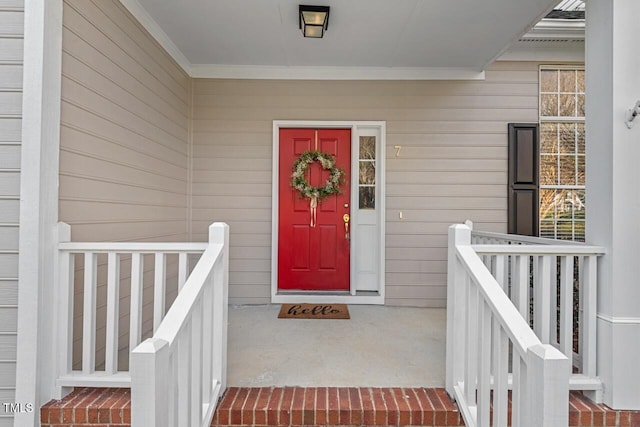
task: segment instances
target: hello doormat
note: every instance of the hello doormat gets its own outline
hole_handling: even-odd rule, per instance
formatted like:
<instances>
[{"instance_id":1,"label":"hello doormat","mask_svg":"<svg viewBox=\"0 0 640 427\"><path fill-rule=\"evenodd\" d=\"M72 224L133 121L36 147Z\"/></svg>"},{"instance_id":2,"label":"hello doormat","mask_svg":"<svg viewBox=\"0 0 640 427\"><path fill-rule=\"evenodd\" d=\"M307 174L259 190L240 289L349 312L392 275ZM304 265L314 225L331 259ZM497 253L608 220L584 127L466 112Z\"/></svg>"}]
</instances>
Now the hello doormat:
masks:
<instances>
[{"instance_id":1,"label":"hello doormat","mask_svg":"<svg viewBox=\"0 0 640 427\"><path fill-rule=\"evenodd\" d=\"M343 304L283 304L279 313L278 318L295 319L350 319L350 317L347 305Z\"/></svg>"}]
</instances>

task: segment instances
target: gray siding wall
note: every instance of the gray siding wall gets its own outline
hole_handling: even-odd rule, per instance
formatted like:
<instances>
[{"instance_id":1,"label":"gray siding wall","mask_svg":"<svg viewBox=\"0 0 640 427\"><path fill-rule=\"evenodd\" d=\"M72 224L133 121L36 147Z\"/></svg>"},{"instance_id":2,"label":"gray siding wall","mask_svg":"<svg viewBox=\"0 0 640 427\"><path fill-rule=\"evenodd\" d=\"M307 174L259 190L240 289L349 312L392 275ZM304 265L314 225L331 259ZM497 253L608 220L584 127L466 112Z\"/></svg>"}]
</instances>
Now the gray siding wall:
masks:
<instances>
[{"instance_id":1,"label":"gray siding wall","mask_svg":"<svg viewBox=\"0 0 640 427\"><path fill-rule=\"evenodd\" d=\"M70 223L73 241L188 241L189 144L190 132L191 80L170 57L117 0L64 0L63 28L61 131L59 220ZM122 280L120 293L122 369L126 368L128 335L129 305L128 278L130 274L130 263L125 258L121 267ZM103 357L106 294L104 258L99 258L98 316L97 329L98 351L97 362L98 368ZM81 295L82 261L78 259L76 265L76 284L74 364L80 363ZM152 321L152 275L148 270L145 275L143 329L148 337ZM145 257L145 270L153 269L153 258ZM166 268L173 273L176 260ZM169 302L177 291L172 289L168 298Z\"/></svg>"},{"instance_id":2,"label":"gray siding wall","mask_svg":"<svg viewBox=\"0 0 640 427\"><path fill-rule=\"evenodd\" d=\"M18 268L19 213L21 144L23 33L24 18L23 7L23 0L0 0L0 403L15 401L15 384L18 290L17 286ZM0 427L13 426L13 417L5 412L4 407L0 406Z\"/></svg>"},{"instance_id":3,"label":"gray siding wall","mask_svg":"<svg viewBox=\"0 0 640 427\"><path fill-rule=\"evenodd\" d=\"M383 120L387 121L386 304L444 307L446 296L446 249L448 224L472 219L480 229L505 232L507 217L507 122L536 122L538 117L538 63L498 62L487 71L485 81L426 81L422 82L346 81L256 81L200 79L194 81L193 162L193 238L198 241L206 239L206 226L214 220L228 222L231 228L230 297L233 303L268 303L270 298L272 120ZM403 147L399 157L395 157L395 144Z\"/></svg>"},{"instance_id":4,"label":"gray siding wall","mask_svg":"<svg viewBox=\"0 0 640 427\"><path fill-rule=\"evenodd\" d=\"M302 120L385 120L387 124L387 214L386 263L387 303L397 305L443 306L445 302L447 225L470 218L485 230L506 231L507 122L536 122L538 63L498 62L487 71L485 81L428 81L424 82L190 80L117 1L66 0L64 28L60 219L72 224L73 240L206 240L207 226L213 221L227 221L231 226L231 302L236 303L268 303L270 286L272 120L279 119ZM395 157L395 144L403 146L400 157Z\"/></svg>"}]
</instances>

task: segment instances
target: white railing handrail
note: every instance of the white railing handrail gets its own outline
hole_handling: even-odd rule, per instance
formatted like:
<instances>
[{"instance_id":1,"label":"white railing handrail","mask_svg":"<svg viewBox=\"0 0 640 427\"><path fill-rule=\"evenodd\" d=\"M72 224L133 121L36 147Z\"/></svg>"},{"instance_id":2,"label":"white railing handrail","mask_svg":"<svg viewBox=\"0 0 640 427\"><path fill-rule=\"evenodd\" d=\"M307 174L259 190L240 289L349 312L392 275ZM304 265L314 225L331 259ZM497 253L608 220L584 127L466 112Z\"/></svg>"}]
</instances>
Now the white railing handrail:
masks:
<instances>
[{"instance_id":1,"label":"white railing handrail","mask_svg":"<svg viewBox=\"0 0 640 427\"><path fill-rule=\"evenodd\" d=\"M182 242L60 242L58 246L59 251L72 253L87 252L99 253L116 252L123 252L127 253L136 252L147 254L160 253L174 253L178 252L193 253L202 253L207 247L209 243L203 242L190 242L186 243Z\"/></svg>"},{"instance_id":2,"label":"white railing handrail","mask_svg":"<svg viewBox=\"0 0 640 427\"><path fill-rule=\"evenodd\" d=\"M555 241L563 243L562 245L515 245L493 244L473 244L471 246L476 253L483 255L494 255L501 254L522 255L526 254L537 255L604 255L606 251L604 247L584 245L565 245L563 241Z\"/></svg>"},{"instance_id":3,"label":"white railing handrail","mask_svg":"<svg viewBox=\"0 0 640 427\"><path fill-rule=\"evenodd\" d=\"M456 250L467 272L476 283L490 307L495 314L497 319L506 332L519 353L525 355L529 348L538 345L542 344L538 338L515 306L504 292L499 284L491 274L479 257L477 256L471 247L458 246Z\"/></svg>"},{"instance_id":4,"label":"white railing handrail","mask_svg":"<svg viewBox=\"0 0 640 427\"><path fill-rule=\"evenodd\" d=\"M550 344L544 344L497 280L471 245L471 229L465 225L452 225L449 230L449 246L447 304L447 343L446 390L457 402L466 425L472 427L507 426L509 393L507 389L512 388L512 426L517 427L565 427L568 422L569 377L571 368L568 357Z\"/></svg>"},{"instance_id":5,"label":"white railing handrail","mask_svg":"<svg viewBox=\"0 0 640 427\"><path fill-rule=\"evenodd\" d=\"M224 246L223 244L210 244L201 257L185 284L154 334L152 339L160 339L166 341L170 346L174 343L178 335L183 328L190 311L192 311L198 298L203 291L205 281L216 263L220 259Z\"/></svg>"},{"instance_id":6,"label":"white railing handrail","mask_svg":"<svg viewBox=\"0 0 640 427\"><path fill-rule=\"evenodd\" d=\"M531 245L557 245L559 244L569 246L585 246L585 242L579 242L567 240L561 240L553 239L531 236L527 236L503 233L480 231L473 230L471 234L475 237L482 237L492 239L509 241L512 242L523 243Z\"/></svg>"},{"instance_id":7,"label":"white railing handrail","mask_svg":"<svg viewBox=\"0 0 640 427\"><path fill-rule=\"evenodd\" d=\"M582 391L597 403L602 402L602 383L597 375L596 356L597 275L598 258L606 254L606 248L584 243L496 233L472 231L470 235L473 249L509 295L525 319L529 320L532 314L536 333L544 343L551 343L570 359L574 367L579 368L570 376L570 389ZM533 291L533 303L529 298L529 290Z\"/></svg>"},{"instance_id":8,"label":"white railing handrail","mask_svg":"<svg viewBox=\"0 0 640 427\"><path fill-rule=\"evenodd\" d=\"M228 224L215 223L209 227L209 244L169 310L155 331L154 335L137 346L131 353L131 367L132 425L144 427L167 427L175 425L195 427L205 427L210 425L216 405L226 388L226 364L228 300L229 230Z\"/></svg>"},{"instance_id":9,"label":"white railing handrail","mask_svg":"<svg viewBox=\"0 0 640 427\"><path fill-rule=\"evenodd\" d=\"M177 277L178 293L187 280L194 255L201 255L207 248L208 242L71 242L71 227L61 221L58 225L58 242L55 254L57 258L54 285L56 289L55 320L58 348L55 353L56 377L53 397L60 398L72 387L82 386L93 387L130 387L131 381L128 368L121 366L120 327L120 309L124 302L120 294L121 290L129 293L129 352L139 344L143 333L143 311L148 307L143 298L143 292L153 281L153 325L155 330L164 316L167 296L177 290L167 288L175 283ZM74 320L76 293L78 289L82 290L82 334L78 330ZM98 310L103 308L107 311L104 326L100 325ZM74 360L74 339L81 348L81 358ZM98 327L104 327L105 334L97 343ZM106 298L99 296L99 288L106 290ZM129 271L122 271L125 262L130 263Z\"/></svg>"}]
</instances>

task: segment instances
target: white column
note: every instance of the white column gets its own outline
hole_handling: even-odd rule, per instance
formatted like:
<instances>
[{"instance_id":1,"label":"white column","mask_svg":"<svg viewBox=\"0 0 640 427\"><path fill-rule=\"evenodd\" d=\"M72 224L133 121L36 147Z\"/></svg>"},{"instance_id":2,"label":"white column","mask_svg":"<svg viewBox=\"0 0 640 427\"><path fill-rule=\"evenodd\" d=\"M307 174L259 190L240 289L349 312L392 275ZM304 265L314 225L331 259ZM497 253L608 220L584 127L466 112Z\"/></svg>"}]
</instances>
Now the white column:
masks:
<instances>
[{"instance_id":1,"label":"white column","mask_svg":"<svg viewBox=\"0 0 640 427\"><path fill-rule=\"evenodd\" d=\"M15 414L15 426L40 426L39 409L47 400L66 391L55 386L56 358L56 342L54 310L58 296L54 295L53 288L57 243L58 191L58 166L60 126L61 59L62 55L62 0L30 0L24 2L25 17L23 77L24 81L23 103L21 167L21 199L20 210L19 273L16 402L33 404L34 411Z\"/></svg>"},{"instance_id":2,"label":"white column","mask_svg":"<svg viewBox=\"0 0 640 427\"><path fill-rule=\"evenodd\" d=\"M587 108L586 113L587 157L587 243L604 246L608 249L598 272L598 279L597 370L604 384L604 398L606 404L616 409L640 409L640 366L638 359L640 352L640 276L638 272L638 243L640 236L640 116L635 121L635 126L629 130L625 124L625 114L640 98L640 41L637 36L640 19L640 2L636 0L587 0L586 45Z\"/></svg>"}]
</instances>

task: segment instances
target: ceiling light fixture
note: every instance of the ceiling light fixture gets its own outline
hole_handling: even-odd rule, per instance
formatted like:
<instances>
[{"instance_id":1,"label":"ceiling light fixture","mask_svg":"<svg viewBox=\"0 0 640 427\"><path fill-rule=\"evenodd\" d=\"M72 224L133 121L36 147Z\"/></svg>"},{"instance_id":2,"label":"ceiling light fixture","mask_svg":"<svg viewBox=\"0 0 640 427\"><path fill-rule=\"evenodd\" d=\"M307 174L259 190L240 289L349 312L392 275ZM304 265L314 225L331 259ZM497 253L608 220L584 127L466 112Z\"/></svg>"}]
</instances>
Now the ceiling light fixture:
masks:
<instances>
[{"instance_id":1,"label":"ceiling light fixture","mask_svg":"<svg viewBox=\"0 0 640 427\"><path fill-rule=\"evenodd\" d=\"M329 12L329 6L319 6L299 5L299 28L302 30L304 37L315 38L322 38L328 26Z\"/></svg>"}]
</instances>

